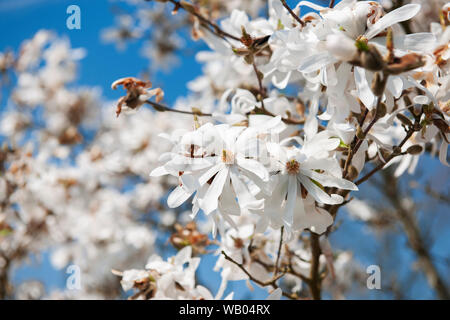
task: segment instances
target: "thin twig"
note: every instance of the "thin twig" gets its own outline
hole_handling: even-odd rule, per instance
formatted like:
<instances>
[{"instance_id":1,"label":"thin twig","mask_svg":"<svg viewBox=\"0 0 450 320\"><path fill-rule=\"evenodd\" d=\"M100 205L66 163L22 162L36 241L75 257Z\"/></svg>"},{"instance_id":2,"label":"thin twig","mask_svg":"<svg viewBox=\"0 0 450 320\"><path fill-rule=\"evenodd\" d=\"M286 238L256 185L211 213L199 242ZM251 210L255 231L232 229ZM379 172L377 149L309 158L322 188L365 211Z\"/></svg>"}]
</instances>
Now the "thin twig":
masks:
<instances>
[{"instance_id":1,"label":"thin twig","mask_svg":"<svg viewBox=\"0 0 450 320\"><path fill-rule=\"evenodd\" d=\"M255 62L253 62L253 68L257 78L259 87L259 101L260 99L262 109L265 111L264 101L265 90L262 84L262 80L260 76L260 72L257 67Z\"/></svg>"},{"instance_id":2,"label":"thin twig","mask_svg":"<svg viewBox=\"0 0 450 320\"><path fill-rule=\"evenodd\" d=\"M284 272L279 275L274 277L270 280L266 281L262 281L252 276L248 270L242 265L244 264L239 263L229 256L223 251L220 252L224 255L225 259L233 263L241 269L249 278L251 280L263 287L265 286L274 285L277 280L278 280L286 274Z\"/></svg>"},{"instance_id":3,"label":"thin twig","mask_svg":"<svg viewBox=\"0 0 450 320\"><path fill-rule=\"evenodd\" d=\"M275 270L274 275L276 276L278 274L279 266L279 262L281 251L283 240L284 226L282 226L281 229L280 234L280 238L278 250L277 255L275 266Z\"/></svg>"},{"instance_id":4,"label":"thin twig","mask_svg":"<svg viewBox=\"0 0 450 320\"><path fill-rule=\"evenodd\" d=\"M243 264L239 263L229 256L222 250L221 252L225 259L231 262L241 269L249 278L252 281L263 287L267 286L271 286L275 289L279 288L279 286L275 282L284 276L286 272L281 273L279 276L276 276L270 280L266 281L262 281L252 276L243 265ZM290 294L283 291L282 293L283 295L284 296L294 300L298 299L298 296L295 294Z\"/></svg>"},{"instance_id":5,"label":"thin twig","mask_svg":"<svg viewBox=\"0 0 450 320\"><path fill-rule=\"evenodd\" d=\"M362 144L362 143L373 126L379 118L377 115L377 111L381 107L382 101L382 97L384 93L386 87L387 81L389 75L383 72L383 79L380 85L382 86L382 90L380 90L380 95L377 96L377 102L376 109L373 109L375 113L372 120L362 134L362 137L358 137L355 135L356 139L356 143L353 147L351 144L351 150L350 150L346 161L344 170L343 174L343 178L346 179L348 174L351 163L354 156L357 152ZM368 113L367 109L361 121L360 125L361 129L363 125Z\"/></svg>"},{"instance_id":6,"label":"thin twig","mask_svg":"<svg viewBox=\"0 0 450 320\"><path fill-rule=\"evenodd\" d=\"M240 38L230 34L227 32L221 29L218 25L204 17L195 10L188 10L185 8L183 6L179 1L173 0L168 0L176 6L176 8L182 8L199 19L202 24L208 27L209 26L210 28L208 28L208 29L222 38L227 37L234 40L239 41L240 41ZM211 28L214 30L209 29Z\"/></svg>"},{"instance_id":7,"label":"thin twig","mask_svg":"<svg viewBox=\"0 0 450 320\"><path fill-rule=\"evenodd\" d=\"M160 112L167 112L165 111L171 112L185 114L200 116L203 116L208 117L213 115L209 113L204 113L200 111L189 111L179 110L173 109L161 104L148 100L147 99L146 103L150 105L156 110Z\"/></svg>"},{"instance_id":8,"label":"thin twig","mask_svg":"<svg viewBox=\"0 0 450 320\"><path fill-rule=\"evenodd\" d=\"M303 28L306 25L304 21L299 17L293 11L287 4L285 0L280 0L283 5L288 11L295 20L300 23Z\"/></svg>"},{"instance_id":9,"label":"thin twig","mask_svg":"<svg viewBox=\"0 0 450 320\"><path fill-rule=\"evenodd\" d=\"M398 156L404 155L407 153L403 152L399 152L401 153L392 152L387 158L385 162L382 162L368 173L364 176L356 181L354 184L359 185L366 181L375 174L375 173L384 168L385 165L389 163L392 159ZM405 137L401 143L396 147L393 149L397 150L401 149L401 148L412 135L414 131L413 129L410 129Z\"/></svg>"}]
</instances>

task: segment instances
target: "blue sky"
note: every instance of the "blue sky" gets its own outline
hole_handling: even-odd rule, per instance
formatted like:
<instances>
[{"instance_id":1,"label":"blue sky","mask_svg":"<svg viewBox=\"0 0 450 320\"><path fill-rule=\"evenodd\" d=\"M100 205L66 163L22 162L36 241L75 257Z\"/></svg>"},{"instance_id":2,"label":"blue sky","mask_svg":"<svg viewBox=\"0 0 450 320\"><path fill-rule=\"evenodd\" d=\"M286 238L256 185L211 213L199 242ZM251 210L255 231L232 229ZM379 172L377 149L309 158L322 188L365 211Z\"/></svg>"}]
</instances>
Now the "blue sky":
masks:
<instances>
[{"instance_id":1,"label":"blue sky","mask_svg":"<svg viewBox=\"0 0 450 320\"><path fill-rule=\"evenodd\" d=\"M100 39L100 30L114 25L114 17L111 8L119 3L103 0L0 0L0 52L11 47L16 53L22 40L30 38L40 29L54 30L59 36L67 37L74 48L81 47L87 49L87 55L80 63L79 76L73 85L86 86L93 86L101 88L105 99L117 99L118 93L110 90L111 81L126 76L136 76L148 66L148 61L140 55L141 43L130 43L125 51L117 51L113 44L103 44ZM343 222L339 235L332 236L332 243L338 247L355 249L356 255L365 266L375 262L373 256L381 249L374 245L377 240L373 234L369 234L361 223L353 222L341 212L339 217ZM154 85L164 88L166 102L171 105L177 97L187 94L186 83L201 73L200 66L195 62L194 54L183 55L181 63L167 74L159 73L152 80ZM52 269L48 261L48 254L44 254L41 261L33 261L31 265L17 271L13 277L17 281L34 278L44 281L48 288L64 286L66 275ZM210 256L203 261L198 275L200 280L208 284L214 294L217 290L220 280L219 274L211 271L217 258ZM66 7L76 3L81 9L81 30L67 30L66 25ZM421 159L438 179L448 188L449 170L437 166L437 160ZM447 226L443 238L447 239L433 249L441 255L447 255L450 242L450 231ZM230 286L228 292L233 289L236 293L235 298L249 298L245 284L238 283ZM401 257L406 261L404 265L407 269L415 257L406 251ZM265 298L268 294L263 290L256 289L251 298ZM428 296L419 293L427 288L423 278L418 281L418 296ZM396 245L405 246L405 237L398 237ZM382 292L373 292L371 298L385 297ZM196 43L196 48L205 49L204 45ZM355 247L355 238L360 242ZM1 103L0 109L6 105ZM369 189L364 186L363 191ZM420 201L419 195L416 200Z\"/></svg>"}]
</instances>

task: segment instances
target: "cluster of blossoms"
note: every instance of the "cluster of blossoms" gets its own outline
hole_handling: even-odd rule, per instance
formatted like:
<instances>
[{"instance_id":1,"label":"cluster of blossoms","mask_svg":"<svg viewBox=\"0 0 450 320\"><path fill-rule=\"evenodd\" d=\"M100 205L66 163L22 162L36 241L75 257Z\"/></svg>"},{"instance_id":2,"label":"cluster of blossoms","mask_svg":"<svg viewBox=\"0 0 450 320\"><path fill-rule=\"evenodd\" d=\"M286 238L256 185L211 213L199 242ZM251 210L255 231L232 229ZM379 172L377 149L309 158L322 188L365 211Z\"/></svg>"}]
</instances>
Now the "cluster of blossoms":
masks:
<instances>
[{"instance_id":1,"label":"cluster of blossoms","mask_svg":"<svg viewBox=\"0 0 450 320\"><path fill-rule=\"evenodd\" d=\"M281 229L285 241L296 239L306 230L320 235L330 230L338 208L348 202L348 195L377 171L398 164L394 176L414 172L420 157L428 149L433 154L438 150L440 161L446 166L449 134L449 63L450 54L449 3L440 7L441 21L431 23L430 32L411 33L403 27L420 12L421 5L416 3L397 7L386 13L379 2L344 0L331 7L323 7L308 1L301 1L291 10L284 1L269 1L268 17L251 20L244 11L234 10L218 25L205 23L201 10L187 2L168 1L187 11L200 23L194 24L192 34L201 35L212 51L200 52L197 57L205 65L204 74L188 84L195 96L177 103L175 110L147 100L152 91L142 91L143 99L157 110L190 113L194 116L193 130L180 129L160 136L173 146L171 151L160 156L161 165L151 172L150 177L172 176L179 181L168 197L167 203L170 208L177 208L189 200L192 204L192 219L200 212L211 218L213 237L219 231L223 248L227 247L227 240L231 235L230 246L219 260L217 267L222 268L223 286L230 279L249 279L246 270L262 283L275 277L263 258L241 253L241 248L248 248L249 244L236 243L237 239L254 239L259 235L266 240L274 237L273 232ZM376 166L367 174L363 173L364 167L372 161ZM296 86L303 88L296 95L288 95ZM302 15L302 9L309 7L313 12ZM135 84L139 85L139 79L127 78ZM231 264L231 269L224 268L227 263Z\"/></svg>"},{"instance_id":2,"label":"cluster of blossoms","mask_svg":"<svg viewBox=\"0 0 450 320\"><path fill-rule=\"evenodd\" d=\"M0 259L1 297L38 298L116 298L121 292L117 277L111 274L111 269L137 267L144 263L147 256L155 252L156 233L151 227L155 221L143 223L142 214L159 208L159 200L165 194L165 181L149 181L148 172L157 165L159 153L171 150L156 137L159 132L176 129L167 114L156 113L143 109L139 117L117 118L110 113L111 102L102 102L98 88L73 88L72 82L75 77L78 60L84 56L84 50L71 48L68 39L60 38L48 31L42 29L32 39L24 41L18 55L8 52L0 57L4 79L17 79L17 85L12 87L6 110L2 113L1 130L3 145L0 151ZM8 280L12 275L12 269L30 260L30 254L39 255L48 251L51 264L55 269L63 269L72 263L80 268L83 286L80 290L49 292L43 291L40 282L25 282L18 287L15 296ZM177 213L168 209L160 214L165 218L159 223L165 228L174 224ZM129 178L136 181L125 193L123 189L129 182ZM124 132L123 127L136 129ZM157 126L147 126L155 122Z\"/></svg>"},{"instance_id":3,"label":"cluster of blossoms","mask_svg":"<svg viewBox=\"0 0 450 320\"><path fill-rule=\"evenodd\" d=\"M385 14L381 5L371 1L342 1L332 8L326 8L301 0L294 11L309 7L318 11L301 17L287 10L280 1L269 1L269 19L249 20L243 11L234 10L229 18L222 21L222 39L210 33L211 48L218 53L229 56L231 75L220 68L221 77L210 76L217 87L231 85L223 77L233 78L233 72L243 64L249 69L247 77L254 77L255 86L249 90L236 87L226 87L215 111L208 115L197 109L192 111L197 120L193 131L178 130L164 137L174 146L170 152L161 156L165 164L151 172L151 176L171 175L178 178L179 184L168 197L168 207L176 208L192 197L192 216L200 210L214 218L214 230L225 222L234 227L232 216L243 214L258 214L257 232L264 232L268 226L278 230L283 225L288 233L308 229L321 235L332 223L332 217L322 206L343 204L344 198L337 190L359 190L353 182L363 170L367 156L388 165L400 161L398 175L408 168L412 171L427 142L439 147L440 161L447 165L449 80L448 60L449 56L448 4L441 9L446 14L439 25L432 24L431 33L404 34L398 24L414 17L420 10L419 4L408 4ZM143 88L139 92L124 85L128 94L119 103L119 107L124 103L135 110L134 100L146 101L154 92L136 79L119 80ZM289 100L279 90L297 82L303 83L304 91ZM197 116L208 116L212 122L200 123ZM298 135L294 128L303 125L303 132ZM266 89L271 84L276 88L269 94ZM184 3L180 4L189 11L195 10Z\"/></svg>"},{"instance_id":4,"label":"cluster of blossoms","mask_svg":"<svg viewBox=\"0 0 450 320\"><path fill-rule=\"evenodd\" d=\"M137 14L118 17L119 27L104 30L103 40L116 42L120 49L130 40L144 39L150 33L144 52L151 60L151 70L172 66L185 39L176 31L189 24L193 40L203 40L211 50L199 52L195 57L202 66L202 74L188 83L189 95L178 99L172 107L164 105L164 92L145 78L125 77L113 82L111 88L127 90L117 103L103 102L98 89L73 87L78 62L87 52L71 48L69 41L44 30L24 42L17 56L11 50L0 54L0 85L17 78L1 120L0 132L6 143L0 151L0 297L51 298L114 298L133 289L132 299L232 299L234 293L226 294L229 282L244 280L269 290L269 299L320 298L322 290L343 299L354 281L365 286L364 270L349 251L332 249L328 236L335 231L338 208L346 206L351 215L369 223L378 223L382 218L359 197L359 186L378 172L392 166L395 177L414 172L424 154L438 155L441 164L448 166L450 94L450 4L440 1L416 1L399 7L398 1L367 1L343 0L326 8L309 1L300 1L293 9L281 0L257 1L198 1L158 0L156 4L138 0L127 0L128 5L137 5ZM59 269L75 263L82 271L82 290L44 293L38 282L26 283L14 293L8 280L12 267L26 260L30 253L38 254L49 250L52 265ZM215 270L223 278L215 295L198 281L195 273L201 266L201 255L216 254ZM160 239L169 233L168 240L179 252L173 257L160 256ZM167 6L175 17L167 20ZM267 16L258 16L266 8Z\"/></svg>"}]
</instances>

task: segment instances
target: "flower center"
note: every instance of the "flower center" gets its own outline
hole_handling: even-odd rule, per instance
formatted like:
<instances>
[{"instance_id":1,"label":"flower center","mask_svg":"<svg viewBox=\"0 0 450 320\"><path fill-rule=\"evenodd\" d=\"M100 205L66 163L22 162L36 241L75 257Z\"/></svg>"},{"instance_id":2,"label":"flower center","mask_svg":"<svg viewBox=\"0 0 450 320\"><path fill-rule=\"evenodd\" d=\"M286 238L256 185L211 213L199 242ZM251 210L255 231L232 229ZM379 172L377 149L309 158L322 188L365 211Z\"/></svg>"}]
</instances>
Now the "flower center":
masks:
<instances>
[{"instance_id":1,"label":"flower center","mask_svg":"<svg viewBox=\"0 0 450 320\"><path fill-rule=\"evenodd\" d=\"M355 45L359 51L369 51L368 40L368 39L363 36L361 36L355 41Z\"/></svg>"},{"instance_id":2,"label":"flower center","mask_svg":"<svg viewBox=\"0 0 450 320\"><path fill-rule=\"evenodd\" d=\"M286 162L286 169L288 173L288 174L292 175L296 175L299 173L300 169L300 165L298 161L294 160L289 160L291 161Z\"/></svg>"},{"instance_id":3,"label":"flower center","mask_svg":"<svg viewBox=\"0 0 450 320\"><path fill-rule=\"evenodd\" d=\"M222 161L227 164L233 164L234 162L234 155L231 151L227 150L223 149L225 150L222 150Z\"/></svg>"}]
</instances>

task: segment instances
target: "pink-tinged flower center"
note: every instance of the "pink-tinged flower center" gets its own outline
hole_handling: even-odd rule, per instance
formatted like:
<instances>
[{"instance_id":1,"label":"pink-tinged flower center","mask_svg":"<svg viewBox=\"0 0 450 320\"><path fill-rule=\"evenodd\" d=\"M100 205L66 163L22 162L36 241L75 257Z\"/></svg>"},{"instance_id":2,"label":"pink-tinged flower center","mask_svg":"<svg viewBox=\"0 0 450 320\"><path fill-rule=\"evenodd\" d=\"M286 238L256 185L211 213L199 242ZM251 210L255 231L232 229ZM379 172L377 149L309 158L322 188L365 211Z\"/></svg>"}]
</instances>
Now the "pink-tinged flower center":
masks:
<instances>
[{"instance_id":1,"label":"pink-tinged flower center","mask_svg":"<svg viewBox=\"0 0 450 320\"><path fill-rule=\"evenodd\" d=\"M291 161L286 162L286 169L288 173L288 174L292 175L296 175L299 173L300 169L300 165L298 161L294 160L289 160Z\"/></svg>"},{"instance_id":2,"label":"pink-tinged flower center","mask_svg":"<svg viewBox=\"0 0 450 320\"><path fill-rule=\"evenodd\" d=\"M225 150L222 150L222 161L227 164L233 164L234 162L234 155L231 151L227 150L223 149Z\"/></svg>"}]
</instances>

